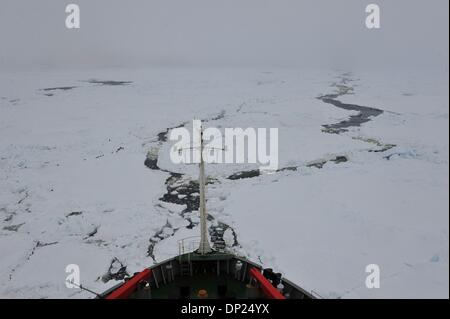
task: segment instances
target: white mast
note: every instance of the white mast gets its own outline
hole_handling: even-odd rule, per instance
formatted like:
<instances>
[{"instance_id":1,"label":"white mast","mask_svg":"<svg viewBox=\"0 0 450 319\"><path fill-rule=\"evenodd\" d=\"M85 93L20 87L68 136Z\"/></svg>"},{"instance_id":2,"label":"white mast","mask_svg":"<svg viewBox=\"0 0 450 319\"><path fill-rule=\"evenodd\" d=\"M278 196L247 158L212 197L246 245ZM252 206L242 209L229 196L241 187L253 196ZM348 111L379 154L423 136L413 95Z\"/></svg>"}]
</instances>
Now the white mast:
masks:
<instances>
[{"instance_id":1,"label":"white mast","mask_svg":"<svg viewBox=\"0 0 450 319\"><path fill-rule=\"evenodd\" d=\"M200 126L200 147L199 180L200 202L200 226L201 238L199 247L198 252L203 255L211 252L212 250L209 243L207 225L206 201L205 198L205 170L203 158L203 132Z\"/></svg>"}]
</instances>

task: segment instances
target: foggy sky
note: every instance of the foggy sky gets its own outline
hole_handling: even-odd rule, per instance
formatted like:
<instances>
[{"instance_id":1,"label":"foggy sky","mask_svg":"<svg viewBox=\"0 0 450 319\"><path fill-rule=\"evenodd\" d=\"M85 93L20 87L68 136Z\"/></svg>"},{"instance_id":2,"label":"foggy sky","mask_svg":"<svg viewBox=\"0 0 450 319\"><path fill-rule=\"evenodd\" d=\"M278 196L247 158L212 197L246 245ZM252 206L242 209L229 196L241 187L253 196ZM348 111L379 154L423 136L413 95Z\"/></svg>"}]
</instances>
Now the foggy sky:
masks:
<instances>
[{"instance_id":1,"label":"foggy sky","mask_svg":"<svg viewBox=\"0 0 450 319\"><path fill-rule=\"evenodd\" d=\"M220 66L309 67L401 66L436 67L448 70L448 0L277 0L44 0L0 0L0 68L55 67L107 67L111 66L136 67L155 65ZM370 30L365 27L365 6L370 3L377 3L381 8L381 30ZM81 11L81 30L68 30L65 26L65 6L70 3L79 4Z\"/></svg>"}]
</instances>

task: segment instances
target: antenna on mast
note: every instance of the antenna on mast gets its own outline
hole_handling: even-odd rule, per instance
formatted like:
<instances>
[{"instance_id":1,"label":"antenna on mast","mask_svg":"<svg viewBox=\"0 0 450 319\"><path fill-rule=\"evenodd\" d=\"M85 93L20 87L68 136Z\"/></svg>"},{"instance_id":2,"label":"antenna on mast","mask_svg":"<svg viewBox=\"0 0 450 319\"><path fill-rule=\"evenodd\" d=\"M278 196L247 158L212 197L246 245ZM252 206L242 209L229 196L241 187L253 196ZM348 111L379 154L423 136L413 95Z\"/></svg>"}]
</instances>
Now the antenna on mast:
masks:
<instances>
[{"instance_id":1,"label":"antenna on mast","mask_svg":"<svg viewBox=\"0 0 450 319\"><path fill-rule=\"evenodd\" d=\"M205 192L205 170L203 158L203 131L200 123L200 152L199 175L199 180L200 202L200 227L201 237L199 246L198 251L202 256L212 251L209 241L208 237L207 222L206 203Z\"/></svg>"},{"instance_id":2,"label":"antenna on mast","mask_svg":"<svg viewBox=\"0 0 450 319\"><path fill-rule=\"evenodd\" d=\"M188 150L195 150L200 152L196 153L197 157L193 157L198 160L199 166L199 185L200 201L199 205L200 221L200 243L197 252L203 255L207 254L213 251L210 245L208 237L207 221L206 202L206 186L205 164L203 156L204 145L203 144L203 134L202 125L200 120L194 120L193 129L194 143L194 147L185 148L181 148L177 151ZM208 149L217 150L225 150L222 148L207 147Z\"/></svg>"}]
</instances>

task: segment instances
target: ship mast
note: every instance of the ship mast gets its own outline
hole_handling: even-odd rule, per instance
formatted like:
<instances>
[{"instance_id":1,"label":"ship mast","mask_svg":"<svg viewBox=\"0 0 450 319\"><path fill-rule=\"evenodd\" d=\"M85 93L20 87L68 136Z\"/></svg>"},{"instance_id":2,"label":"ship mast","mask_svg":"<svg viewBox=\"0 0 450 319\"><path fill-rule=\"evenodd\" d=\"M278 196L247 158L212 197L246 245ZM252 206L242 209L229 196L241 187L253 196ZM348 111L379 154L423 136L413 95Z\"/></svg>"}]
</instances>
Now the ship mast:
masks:
<instances>
[{"instance_id":1,"label":"ship mast","mask_svg":"<svg viewBox=\"0 0 450 319\"><path fill-rule=\"evenodd\" d=\"M205 191L205 167L203 159L203 131L200 126L200 152L199 175L199 180L200 202L200 209L199 207L200 215L200 227L201 237L199 246L198 251L201 255L204 255L211 252L212 250L210 246L208 237L207 220L206 206Z\"/></svg>"}]
</instances>

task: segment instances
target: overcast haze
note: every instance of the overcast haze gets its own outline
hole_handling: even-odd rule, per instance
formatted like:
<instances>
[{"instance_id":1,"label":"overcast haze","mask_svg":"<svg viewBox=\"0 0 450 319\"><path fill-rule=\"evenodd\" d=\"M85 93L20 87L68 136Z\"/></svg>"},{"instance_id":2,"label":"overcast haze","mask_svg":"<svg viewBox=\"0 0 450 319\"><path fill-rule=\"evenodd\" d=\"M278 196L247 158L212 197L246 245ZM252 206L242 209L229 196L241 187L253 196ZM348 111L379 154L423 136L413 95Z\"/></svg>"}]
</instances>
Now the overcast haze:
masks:
<instances>
[{"instance_id":1,"label":"overcast haze","mask_svg":"<svg viewBox=\"0 0 450 319\"><path fill-rule=\"evenodd\" d=\"M164 0L159 1L139 0L128 1L122 0L76 0L71 1L47 0L34 1L14 0L1 0L0 17L0 68L43 67L91 67L169 65L218 66L282 66L341 67L374 66L436 67L448 70L448 0L419 1L403 0L390 1L332 0L299 1L291 0ZM80 4L81 13L81 30L69 30L65 28L65 6L70 3ZM365 6L373 2L381 6L381 30L370 30L365 27Z\"/></svg>"}]
</instances>

